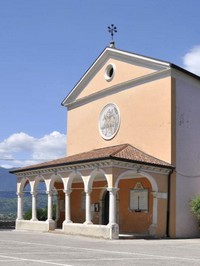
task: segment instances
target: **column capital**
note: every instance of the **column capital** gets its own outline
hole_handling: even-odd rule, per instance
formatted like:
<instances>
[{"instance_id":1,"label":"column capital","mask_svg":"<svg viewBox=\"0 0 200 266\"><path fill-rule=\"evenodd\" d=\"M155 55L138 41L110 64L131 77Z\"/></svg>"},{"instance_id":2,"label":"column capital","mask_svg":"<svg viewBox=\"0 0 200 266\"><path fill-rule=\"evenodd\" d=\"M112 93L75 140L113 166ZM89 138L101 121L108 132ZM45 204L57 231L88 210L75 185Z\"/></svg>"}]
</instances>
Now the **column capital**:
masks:
<instances>
[{"instance_id":1,"label":"column capital","mask_svg":"<svg viewBox=\"0 0 200 266\"><path fill-rule=\"evenodd\" d=\"M62 191L64 192L64 193L68 195L70 195L72 191L72 189L67 189Z\"/></svg>"},{"instance_id":2,"label":"column capital","mask_svg":"<svg viewBox=\"0 0 200 266\"><path fill-rule=\"evenodd\" d=\"M32 196L37 196L37 192L36 191L32 191L30 192Z\"/></svg>"},{"instance_id":3,"label":"column capital","mask_svg":"<svg viewBox=\"0 0 200 266\"><path fill-rule=\"evenodd\" d=\"M111 192L115 194L119 191L119 188L114 188L116 187L111 188L113 187L109 187L108 186L107 191Z\"/></svg>"},{"instance_id":4,"label":"column capital","mask_svg":"<svg viewBox=\"0 0 200 266\"><path fill-rule=\"evenodd\" d=\"M86 194L90 194L92 191L92 189L86 189L84 190Z\"/></svg>"},{"instance_id":5,"label":"column capital","mask_svg":"<svg viewBox=\"0 0 200 266\"><path fill-rule=\"evenodd\" d=\"M15 194L19 197L22 197L24 193L22 192L18 192Z\"/></svg>"},{"instance_id":6,"label":"column capital","mask_svg":"<svg viewBox=\"0 0 200 266\"><path fill-rule=\"evenodd\" d=\"M47 194L51 196L53 195L53 191L46 191L46 195Z\"/></svg>"}]
</instances>

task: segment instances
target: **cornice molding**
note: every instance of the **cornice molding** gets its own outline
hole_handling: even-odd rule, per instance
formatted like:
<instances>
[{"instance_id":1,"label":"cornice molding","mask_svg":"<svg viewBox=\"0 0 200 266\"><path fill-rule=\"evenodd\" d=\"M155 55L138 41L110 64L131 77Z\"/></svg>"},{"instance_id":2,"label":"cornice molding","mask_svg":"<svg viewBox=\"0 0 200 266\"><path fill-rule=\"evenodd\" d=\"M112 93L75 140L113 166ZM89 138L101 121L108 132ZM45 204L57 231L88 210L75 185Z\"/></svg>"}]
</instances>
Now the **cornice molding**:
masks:
<instances>
[{"instance_id":1,"label":"cornice molding","mask_svg":"<svg viewBox=\"0 0 200 266\"><path fill-rule=\"evenodd\" d=\"M69 102L71 103L64 105L70 110L80 106L84 105L88 103L113 94L126 90L131 89L134 87L150 82L167 77L171 75L171 70L169 69L163 69L165 70L158 71L144 76L139 78L133 79L130 80L110 87L111 88L105 88L95 93L91 94L90 95L74 101L75 102Z\"/></svg>"},{"instance_id":2,"label":"cornice molding","mask_svg":"<svg viewBox=\"0 0 200 266\"><path fill-rule=\"evenodd\" d=\"M122 61L128 63L136 65L153 69L156 71L159 71L168 68L170 68L170 63L144 56L124 51L117 49L109 48L109 47L104 50L89 68L77 83L71 91L65 98L62 103L63 106L68 106L68 104L75 101L77 97L80 93L90 81L98 71L105 63L106 61L110 59L114 59Z\"/></svg>"},{"instance_id":3,"label":"cornice molding","mask_svg":"<svg viewBox=\"0 0 200 266\"><path fill-rule=\"evenodd\" d=\"M107 159L109 160L104 160L96 162L89 162L85 163L77 164L62 166L58 166L50 167L42 169L38 169L16 173L16 174L19 178L42 175L43 176L51 174L53 175L53 174L57 175L58 174L62 175L64 173L69 173L69 174L74 171L78 171L80 172L84 170L89 170L110 168L117 168L129 170L134 170L139 173L140 171L152 173L168 175L171 171L171 169L147 164L143 164L132 162L128 162L122 161L115 159Z\"/></svg>"}]
</instances>

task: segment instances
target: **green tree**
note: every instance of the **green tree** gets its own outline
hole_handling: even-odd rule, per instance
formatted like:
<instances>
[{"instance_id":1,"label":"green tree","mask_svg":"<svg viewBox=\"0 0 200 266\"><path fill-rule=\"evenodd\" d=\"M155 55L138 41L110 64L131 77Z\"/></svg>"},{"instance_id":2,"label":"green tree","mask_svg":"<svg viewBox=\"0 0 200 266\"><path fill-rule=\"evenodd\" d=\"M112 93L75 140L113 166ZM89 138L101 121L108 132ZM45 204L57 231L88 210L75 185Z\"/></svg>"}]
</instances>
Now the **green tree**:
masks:
<instances>
[{"instance_id":1,"label":"green tree","mask_svg":"<svg viewBox=\"0 0 200 266\"><path fill-rule=\"evenodd\" d=\"M191 200L190 207L191 205L191 210L195 217L197 218L199 225L200 227L200 195Z\"/></svg>"}]
</instances>

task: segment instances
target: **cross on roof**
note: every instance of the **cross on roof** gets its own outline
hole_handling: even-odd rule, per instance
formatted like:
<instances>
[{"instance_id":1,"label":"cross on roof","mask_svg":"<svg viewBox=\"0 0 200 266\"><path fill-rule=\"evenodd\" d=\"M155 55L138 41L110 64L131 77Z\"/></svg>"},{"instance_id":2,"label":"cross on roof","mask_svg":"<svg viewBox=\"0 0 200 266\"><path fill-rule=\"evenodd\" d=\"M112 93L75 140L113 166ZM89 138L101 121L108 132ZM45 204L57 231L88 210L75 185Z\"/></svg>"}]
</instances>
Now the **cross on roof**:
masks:
<instances>
[{"instance_id":1,"label":"cross on roof","mask_svg":"<svg viewBox=\"0 0 200 266\"><path fill-rule=\"evenodd\" d=\"M108 26L108 31L111 35L111 41L113 41L113 37L114 33L118 32L117 31L117 27L115 26L113 25L115 24L111 24L111 26Z\"/></svg>"}]
</instances>

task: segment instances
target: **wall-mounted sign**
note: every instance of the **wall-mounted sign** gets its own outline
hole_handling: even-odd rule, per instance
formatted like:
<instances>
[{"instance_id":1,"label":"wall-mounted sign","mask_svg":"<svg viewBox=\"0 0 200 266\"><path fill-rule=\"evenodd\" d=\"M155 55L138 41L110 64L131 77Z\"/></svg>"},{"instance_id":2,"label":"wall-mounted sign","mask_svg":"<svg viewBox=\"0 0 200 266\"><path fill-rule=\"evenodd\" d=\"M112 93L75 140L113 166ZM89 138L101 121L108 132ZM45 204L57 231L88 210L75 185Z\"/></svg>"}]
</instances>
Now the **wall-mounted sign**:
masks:
<instances>
[{"instance_id":1,"label":"wall-mounted sign","mask_svg":"<svg viewBox=\"0 0 200 266\"><path fill-rule=\"evenodd\" d=\"M146 211L148 210L148 189L144 189L141 183L138 182L134 188L135 189L130 190L130 210L137 212Z\"/></svg>"}]
</instances>

